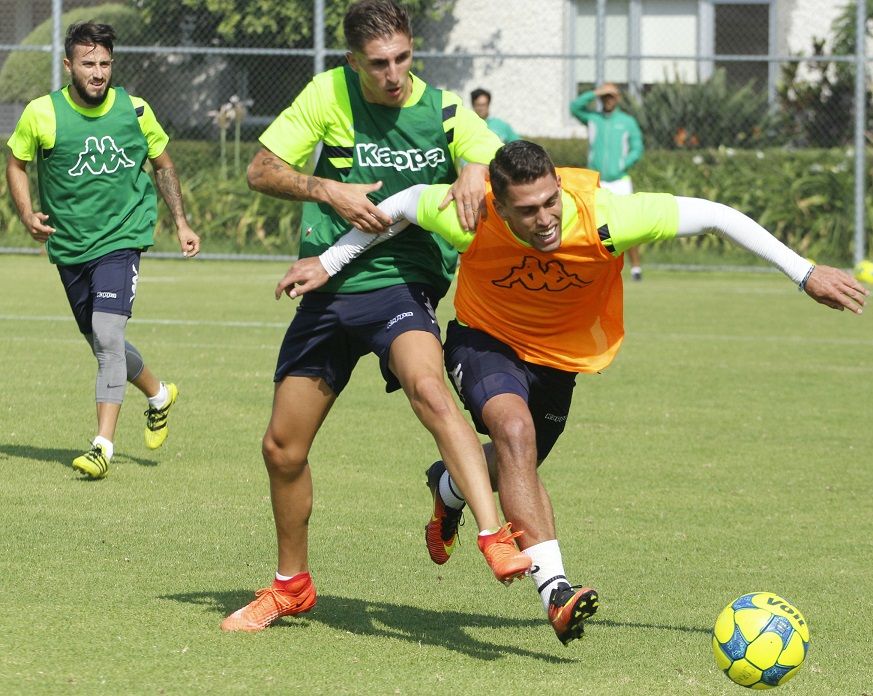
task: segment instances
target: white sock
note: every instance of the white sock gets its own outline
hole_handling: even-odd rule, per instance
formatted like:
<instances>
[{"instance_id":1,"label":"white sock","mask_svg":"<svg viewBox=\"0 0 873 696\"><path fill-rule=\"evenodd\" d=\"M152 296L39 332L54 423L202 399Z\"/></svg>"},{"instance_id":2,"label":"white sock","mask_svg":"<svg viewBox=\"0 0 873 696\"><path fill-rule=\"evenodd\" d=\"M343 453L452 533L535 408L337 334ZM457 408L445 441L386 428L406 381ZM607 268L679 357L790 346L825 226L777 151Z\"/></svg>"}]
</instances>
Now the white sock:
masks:
<instances>
[{"instance_id":1,"label":"white sock","mask_svg":"<svg viewBox=\"0 0 873 696\"><path fill-rule=\"evenodd\" d=\"M532 546L522 551L532 559L531 577L534 582L544 607L548 613L550 593L561 584L570 585L566 577L558 541L553 539Z\"/></svg>"},{"instance_id":2,"label":"white sock","mask_svg":"<svg viewBox=\"0 0 873 696\"><path fill-rule=\"evenodd\" d=\"M443 502L447 507L458 510L465 506L465 501L460 492L451 478L447 469L440 478L438 490L441 498Z\"/></svg>"},{"instance_id":3,"label":"white sock","mask_svg":"<svg viewBox=\"0 0 873 696\"><path fill-rule=\"evenodd\" d=\"M168 390L165 384L161 381L160 388L157 394L148 398L149 407L159 409L165 406L168 399Z\"/></svg>"},{"instance_id":4,"label":"white sock","mask_svg":"<svg viewBox=\"0 0 873 696\"><path fill-rule=\"evenodd\" d=\"M293 576L285 576L281 574L277 571L275 575L276 579L283 582L290 580Z\"/></svg>"},{"instance_id":5,"label":"white sock","mask_svg":"<svg viewBox=\"0 0 873 696\"><path fill-rule=\"evenodd\" d=\"M114 451L114 447L112 442L107 439L103 437L98 435L92 441L92 445L100 445L103 451L104 455L108 460L112 458Z\"/></svg>"}]
</instances>

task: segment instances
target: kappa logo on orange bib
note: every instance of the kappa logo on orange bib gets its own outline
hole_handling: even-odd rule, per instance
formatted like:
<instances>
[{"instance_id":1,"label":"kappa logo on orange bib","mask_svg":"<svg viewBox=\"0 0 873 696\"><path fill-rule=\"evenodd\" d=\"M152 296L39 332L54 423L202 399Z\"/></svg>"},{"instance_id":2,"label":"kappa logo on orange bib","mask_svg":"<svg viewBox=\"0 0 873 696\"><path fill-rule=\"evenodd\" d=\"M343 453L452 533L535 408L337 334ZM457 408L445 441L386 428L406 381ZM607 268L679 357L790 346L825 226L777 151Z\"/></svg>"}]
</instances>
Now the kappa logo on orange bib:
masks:
<instances>
[{"instance_id":1,"label":"kappa logo on orange bib","mask_svg":"<svg viewBox=\"0 0 873 696\"><path fill-rule=\"evenodd\" d=\"M79 153L77 163L67 172L72 176L82 176L86 171L93 175L97 175L116 172L120 167L127 168L136 167L135 162L128 157L122 148L118 147L111 136L106 135L99 139L94 136L89 136L84 142L84 150Z\"/></svg>"},{"instance_id":2,"label":"kappa logo on orange bib","mask_svg":"<svg viewBox=\"0 0 873 696\"><path fill-rule=\"evenodd\" d=\"M509 273L502 278L492 281L493 284L499 287L509 288L518 282L529 291L545 290L553 292L559 292L572 287L582 288L591 283L580 278L574 274L567 272L560 260L552 260L544 264L534 256L525 256L520 265L512 267Z\"/></svg>"}]
</instances>

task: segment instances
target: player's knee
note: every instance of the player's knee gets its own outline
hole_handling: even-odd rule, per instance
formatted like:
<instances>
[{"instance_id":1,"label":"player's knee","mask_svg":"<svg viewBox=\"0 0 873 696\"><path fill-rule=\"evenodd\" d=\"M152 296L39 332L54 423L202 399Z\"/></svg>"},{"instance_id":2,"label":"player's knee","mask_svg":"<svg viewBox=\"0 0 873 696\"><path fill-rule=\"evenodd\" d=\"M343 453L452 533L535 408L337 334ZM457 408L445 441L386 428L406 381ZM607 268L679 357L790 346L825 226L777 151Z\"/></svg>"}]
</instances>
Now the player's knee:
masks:
<instances>
[{"instance_id":1,"label":"player's knee","mask_svg":"<svg viewBox=\"0 0 873 696\"><path fill-rule=\"evenodd\" d=\"M505 414L497 422L487 424L492 437L499 450L510 451L515 455L512 459L517 460L521 459L525 461L531 459L536 465L536 435L533 423L528 414L522 413Z\"/></svg>"},{"instance_id":2,"label":"player's knee","mask_svg":"<svg viewBox=\"0 0 873 696\"><path fill-rule=\"evenodd\" d=\"M443 379L430 375L425 375L415 380L410 391L410 400L414 409L420 418L444 418L450 416L456 409L450 393Z\"/></svg>"},{"instance_id":3,"label":"player's knee","mask_svg":"<svg viewBox=\"0 0 873 696\"><path fill-rule=\"evenodd\" d=\"M279 441L269 429L262 439L262 453L266 467L270 473L284 477L293 478L300 474L307 465L308 449L293 442Z\"/></svg>"}]
</instances>

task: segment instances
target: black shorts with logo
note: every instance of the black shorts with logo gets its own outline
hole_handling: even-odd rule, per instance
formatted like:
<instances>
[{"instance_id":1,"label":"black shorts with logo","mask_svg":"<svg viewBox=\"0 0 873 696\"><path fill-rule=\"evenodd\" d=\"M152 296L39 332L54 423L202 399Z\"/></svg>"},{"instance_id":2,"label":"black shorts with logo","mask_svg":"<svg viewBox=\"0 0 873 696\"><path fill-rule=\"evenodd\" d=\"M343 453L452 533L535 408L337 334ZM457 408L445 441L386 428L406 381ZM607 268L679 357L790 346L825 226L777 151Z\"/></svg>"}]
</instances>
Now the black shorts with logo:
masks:
<instances>
[{"instance_id":1,"label":"black shorts with logo","mask_svg":"<svg viewBox=\"0 0 873 696\"><path fill-rule=\"evenodd\" d=\"M80 331L84 334L92 333L92 312L102 312L130 317L136 292L141 254L140 249L123 249L111 252L101 257L79 264L57 266L58 271L71 308Z\"/></svg>"},{"instance_id":2,"label":"black shorts with logo","mask_svg":"<svg viewBox=\"0 0 873 696\"><path fill-rule=\"evenodd\" d=\"M321 377L337 396L344 389L358 360L372 351L378 357L387 392L398 390L401 385L388 367L390 345L398 335L415 330L427 331L440 340L440 330L434 313L440 296L433 288L425 284L409 283L362 293L307 293L302 298L295 316L287 330L279 353L274 381L278 382L288 375Z\"/></svg>"},{"instance_id":3,"label":"black shorts with logo","mask_svg":"<svg viewBox=\"0 0 873 696\"><path fill-rule=\"evenodd\" d=\"M538 461L545 459L564 430L572 399L577 374L520 360L510 347L485 332L464 326L454 320L449 322L444 349L445 365L457 393L470 413L479 433L489 435L481 414L488 399L501 394L512 393L526 400L535 426Z\"/></svg>"}]
</instances>

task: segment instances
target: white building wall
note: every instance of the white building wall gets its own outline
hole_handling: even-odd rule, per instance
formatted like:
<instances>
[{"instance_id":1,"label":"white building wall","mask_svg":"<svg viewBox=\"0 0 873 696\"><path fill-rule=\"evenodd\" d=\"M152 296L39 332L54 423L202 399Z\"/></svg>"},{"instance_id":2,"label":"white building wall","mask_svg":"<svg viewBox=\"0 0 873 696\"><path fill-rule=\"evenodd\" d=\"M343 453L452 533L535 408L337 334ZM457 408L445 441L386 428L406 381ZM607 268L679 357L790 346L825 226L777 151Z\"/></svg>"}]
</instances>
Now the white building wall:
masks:
<instances>
[{"instance_id":1,"label":"white building wall","mask_svg":"<svg viewBox=\"0 0 873 696\"><path fill-rule=\"evenodd\" d=\"M484 57L466 61L457 61L436 59L427 61L425 77L431 84L457 92L469 107L469 92L479 86L492 92L491 114L510 123L518 134L547 137L565 137L571 124L568 105L571 96L570 78L571 66L568 60L556 58L502 60ZM490 0L457 0L453 14L454 20L445 37L445 53L510 53L561 54L568 50L569 38L568 12L572 7L570 0L500 0L499 4Z\"/></svg>"},{"instance_id":2,"label":"white building wall","mask_svg":"<svg viewBox=\"0 0 873 696\"><path fill-rule=\"evenodd\" d=\"M559 58L527 59L498 59L481 57L476 59L428 60L425 76L433 85L456 91L469 106L469 92L476 87L487 88L493 95L491 114L509 122L519 134L544 137L584 136L586 130L569 115L568 103L575 96L576 82L592 79L593 63L589 60L570 61ZM457 0L452 22L444 37L446 54L483 53L529 53L533 54L594 53L593 39L587 43L581 35L592 22L582 17L576 0L500 0L498 11L495 0ZM697 0L642 0L641 53L651 55L691 55L698 50ZM833 21L847 0L777 0L777 43L772 52L778 55L810 54L813 37L829 37ZM641 73L643 83L662 79L665 70L674 77L677 72L686 80L695 80L694 61L643 61ZM623 81L614 71L625 72L626 62L607 66L608 78ZM618 41L613 36L607 51L614 51ZM584 13L594 0L581 0Z\"/></svg>"},{"instance_id":3,"label":"white building wall","mask_svg":"<svg viewBox=\"0 0 873 696\"><path fill-rule=\"evenodd\" d=\"M847 2L839 0L778 0L777 7L779 44L776 51L781 55L810 54L813 44L813 38L829 38L832 23ZM825 50L831 49L829 42Z\"/></svg>"}]
</instances>

